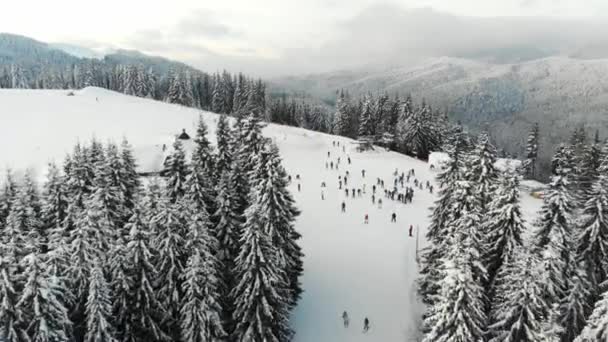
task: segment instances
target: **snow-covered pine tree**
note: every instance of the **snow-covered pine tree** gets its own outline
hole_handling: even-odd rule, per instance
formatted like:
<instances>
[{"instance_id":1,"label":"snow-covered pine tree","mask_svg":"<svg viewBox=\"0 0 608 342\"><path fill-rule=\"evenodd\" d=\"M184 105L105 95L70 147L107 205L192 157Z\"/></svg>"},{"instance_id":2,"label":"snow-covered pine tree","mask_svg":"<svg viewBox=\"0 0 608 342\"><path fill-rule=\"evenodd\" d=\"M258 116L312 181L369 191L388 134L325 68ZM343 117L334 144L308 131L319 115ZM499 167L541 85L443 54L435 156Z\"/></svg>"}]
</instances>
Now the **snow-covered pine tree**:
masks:
<instances>
[{"instance_id":1,"label":"snow-covered pine tree","mask_svg":"<svg viewBox=\"0 0 608 342\"><path fill-rule=\"evenodd\" d=\"M126 138L123 138L121 145L121 164L120 175L121 189L123 193L124 206L126 210L123 222L126 222L130 217L140 191L141 183L136 170L137 166L132 147Z\"/></svg>"},{"instance_id":2,"label":"snow-covered pine tree","mask_svg":"<svg viewBox=\"0 0 608 342\"><path fill-rule=\"evenodd\" d=\"M580 234L577 240L577 254L579 259L583 261L591 284L591 289L598 289L599 285L608 280L608 266L605 261L608 260L608 250L605 249L608 243L608 143L604 146L600 165L598 168L598 174L588 193L588 198L582 209L582 214L580 218L579 225ZM597 297L598 293L594 290L591 297Z\"/></svg>"},{"instance_id":3,"label":"snow-covered pine tree","mask_svg":"<svg viewBox=\"0 0 608 342\"><path fill-rule=\"evenodd\" d=\"M522 245L522 234L525 229L520 206L519 183L518 175L512 172L508 172L503 175L493 199L488 206L487 220L484 224L484 230L488 247L488 254L485 256L489 282L493 280L501 266L514 256L516 249Z\"/></svg>"},{"instance_id":4,"label":"snow-covered pine tree","mask_svg":"<svg viewBox=\"0 0 608 342\"><path fill-rule=\"evenodd\" d=\"M236 327L230 338L237 341L266 341L271 342L288 341L293 334L288 323L288 309L290 300L285 291L288 285L285 280L286 276L277 265L276 254L269 237L261 223L262 209L257 203L257 199L246 211L246 221L241 239L241 249L236 261L235 273L238 283L231 294L235 302L235 310L233 316Z\"/></svg>"},{"instance_id":5,"label":"snow-covered pine tree","mask_svg":"<svg viewBox=\"0 0 608 342\"><path fill-rule=\"evenodd\" d=\"M17 188L17 192L11 205L11 207L4 230L5 238L13 241L14 252L16 252L15 258L19 260L26 255L35 251L40 251L42 241L41 228L42 224L36 208L37 199L31 197L31 179L28 181L30 184L24 183Z\"/></svg>"},{"instance_id":6,"label":"snow-covered pine tree","mask_svg":"<svg viewBox=\"0 0 608 342\"><path fill-rule=\"evenodd\" d=\"M29 341L42 342L67 342L71 340L71 324L65 304L65 299L62 291L56 278L45 273L44 269L45 265L36 253L31 253L23 259L26 266L24 274L27 279L16 307L22 314L22 320L20 325L23 333L27 336Z\"/></svg>"},{"instance_id":7,"label":"snow-covered pine tree","mask_svg":"<svg viewBox=\"0 0 608 342\"><path fill-rule=\"evenodd\" d=\"M443 260L442 259L445 253L444 243L448 242L449 225L451 221L457 218L460 213L453 211L455 207L453 198L457 182L464 179L462 169L465 156L464 152L456 145L451 145L446 148L451 159L442 171L437 175L437 182L441 187L439 191L439 199L435 203L431 218L431 222L426 235L428 241L432 242L430 246L424 249L422 253L422 263L421 276L419 282L419 291L425 303L431 304L433 299L438 292L440 283L443 276L441 273Z\"/></svg>"},{"instance_id":8,"label":"snow-covered pine tree","mask_svg":"<svg viewBox=\"0 0 608 342\"><path fill-rule=\"evenodd\" d=\"M95 260L99 259L105 261L108 256L105 252L110 250L115 234L108 219L104 214L104 205L99 196L92 196L85 201L85 208L75 220L74 226L70 233L70 244L67 249L70 256L70 262L66 271L70 285L71 295L74 302L70 309L70 316L74 326L74 333L77 338L83 338L86 331L85 308L87 299L90 275Z\"/></svg>"},{"instance_id":9,"label":"snow-covered pine tree","mask_svg":"<svg viewBox=\"0 0 608 342\"><path fill-rule=\"evenodd\" d=\"M159 301L168 314L167 320L164 322L165 330L173 339L179 339L179 312L182 296L182 276L188 256L185 248L187 229L188 202L182 197L173 202L168 198L163 198L158 212L151 221L152 229L155 233L154 240L154 250L158 253L154 262L155 268L158 272L156 295Z\"/></svg>"},{"instance_id":10,"label":"snow-covered pine tree","mask_svg":"<svg viewBox=\"0 0 608 342\"><path fill-rule=\"evenodd\" d=\"M242 116L241 105L244 104L243 97L244 99L244 77L242 73L239 73L236 79L233 99L232 114L238 117Z\"/></svg>"},{"instance_id":11,"label":"snow-covered pine tree","mask_svg":"<svg viewBox=\"0 0 608 342\"><path fill-rule=\"evenodd\" d=\"M17 192L17 185L13 178L11 169L6 170L5 178L0 196L0 227L4 228L7 219L10 212L11 207Z\"/></svg>"},{"instance_id":12,"label":"snow-covered pine tree","mask_svg":"<svg viewBox=\"0 0 608 342\"><path fill-rule=\"evenodd\" d=\"M185 153L180 139L175 139L172 153L168 158L166 162L165 175L166 181L165 192L167 197L171 203L174 203L184 196L185 192L185 184L188 172L186 164Z\"/></svg>"},{"instance_id":13,"label":"snow-covered pine tree","mask_svg":"<svg viewBox=\"0 0 608 342\"><path fill-rule=\"evenodd\" d=\"M429 153L438 147L438 141L435 135L427 112L427 108L425 106L413 111L408 117L405 123L403 124L404 130L398 138L400 142L403 151L420 159L424 159L428 158Z\"/></svg>"},{"instance_id":14,"label":"snow-covered pine tree","mask_svg":"<svg viewBox=\"0 0 608 342\"><path fill-rule=\"evenodd\" d=\"M185 342L208 342L221 341L226 335L222 319L221 293L220 264L214 255L218 242L209 232L210 223L207 217L195 211L190 224L190 228L187 236L189 256L183 276L182 289L183 294L180 311L181 340Z\"/></svg>"},{"instance_id":15,"label":"snow-covered pine tree","mask_svg":"<svg viewBox=\"0 0 608 342\"><path fill-rule=\"evenodd\" d=\"M84 338L84 342L115 342L115 329L112 322L112 309L110 289L104 276L100 260L96 260L91 270L89 283L88 294L86 305L86 332Z\"/></svg>"},{"instance_id":16,"label":"snow-covered pine tree","mask_svg":"<svg viewBox=\"0 0 608 342\"><path fill-rule=\"evenodd\" d=\"M500 269L497 277L495 298L492 302L492 307L488 329L488 341L493 342L530 342L543 341L542 327L543 319L548 310L544 301L541 282L542 274L538 258L521 245L516 245L513 251L513 256L507 259Z\"/></svg>"},{"instance_id":17,"label":"snow-covered pine tree","mask_svg":"<svg viewBox=\"0 0 608 342\"><path fill-rule=\"evenodd\" d=\"M336 113L334 114L333 133L337 135L346 136L351 136L350 127L349 117L348 112L348 105L346 100L345 95L343 90L341 90L337 100L336 107Z\"/></svg>"},{"instance_id":18,"label":"snow-covered pine tree","mask_svg":"<svg viewBox=\"0 0 608 342\"><path fill-rule=\"evenodd\" d=\"M360 115L358 133L358 139L366 139L374 141L373 123L372 112L373 110L371 100L372 102L371 95L364 98L362 110Z\"/></svg>"},{"instance_id":19,"label":"snow-covered pine tree","mask_svg":"<svg viewBox=\"0 0 608 342\"><path fill-rule=\"evenodd\" d=\"M194 168L198 168L200 170L204 170L206 174L210 176L214 175L214 162L213 147L210 142L207 136L208 132L207 126L204 121L201 114L197 126L196 134L194 140L196 145L192 157L192 163Z\"/></svg>"},{"instance_id":20,"label":"snow-covered pine tree","mask_svg":"<svg viewBox=\"0 0 608 342\"><path fill-rule=\"evenodd\" d=\"M126 228L130 231L125 253L127 281L130 289L130 298L127 309L123 320L119 321L117 327L119 340L132 342L139 341L169 341L170 337L162 330L162 324L167 320L167 315L162 304L157 299L155 291L155 281L158 277L158 273L153 264L154 256L152 246L152 238L149 226L145 223L143 209L136 206Z\"/></svg>"},{"instance_id":21,"label":"snow-covered pine tree","mask_svg":"<svg viewBox=\"0 0 608 342\"><path fill-rule=\"evenodd\" d=\"M16 273L17 263L16 259L9 255L4 254L0 256L0 340L7 342L19 342L25 339L22 332L22 327L18 325L23 321L21 318L22 313L15 307L19 299L18 288L18 281Z\"/></svg>"},{"instance_id":22,"label":"snow-covered pine tree","mask_svg":"<svg viewBox=\"0 0 608 342\"><path fill-rule=\"evenodd\" d=\"M111 305L112 323L115 330L115 339L119 341L127 341L126 336L131 336L131 326L129 320L129 311L132 305L131 296L132 296L131 289L128 260L126 259L127 241L129 237L128 234L126 237L118 236L112 248L111 254L108 261L109 277L108 285L110 289L111 297Z\"/></svg>"},{"instance_id":23,"label":"snow-covered pine tree","mask_svg":"<svg viewBox=\"0 0 608 342\"><path fill-rule=\"evenodd\" d=\"M225 114L224 101L223 79L219 74L215 74L213 80L212 100L211 107L211 111L215 113L221 114Z\"/></svg>"},{"instance_id":24,"label":"snow-covered pine tree","mask_svg":"<svg viewBox=\"0 0 608 342\"><path fill-rule=\"evenodd\" d=\"M48 167L47 179L43 187L42 200L41 220L45 230L49 233L49 236L53 234L58 230L62 228L63 223L67 215L68 204L67 191L65 184L65 178L61 175L59 170L54 163L50 163Z\"/></svg>"},{"instance_id":25,"label":"snow-covered pine tree","mask_svg":"<svg viewBox=\"0 0 608 342\"><path fill-rule=\"evenodd\" d=\"M219 260L224 266L224 274L223 279L227 286L231 286L232 271L239 249L239 238L241 234L241 221L237 213L237 208L235 200L234 188L229 172L224 172L220 178L220 182L218 186L217 205L217 211L213 214L214 218L217 223L214 231L219 244L217 256Z\"/></svg>"},{"instance_id":26,"label":"snow-covered pine tree","mask_svg":"<svg viewBox=\"0 0 608 342\"><path fill-rule=\"evenodd\" d=\"M106 230L111 233L113 237L122 234L127 235L121 231L124 223L125 211L125 205L124 194L121 188L121 173L122 165L117 147L113 144L109 144L105 154L107 156L97 164L93 192L90 197L95 199L94 203L98 204L102 215L109 225Z\"/></svg>"},{"instance_id":27,"label":"snow-covered pine tree","mask_svg":"<svg viewBox=\"0 0 608 342\"><path fill-rule=\"evenodd\" d=\"M562 341L573 341L580 333L584 327L586 319L590 313L592 306L590 302L590 286L585 269L585 267L572 258L569 261L570 263L567 268L566 282L567 286L564 297L559 301L559 322L563 330L560 335Z\"/></svg>"},{"instance_id":28,"label":"snow-covered pine tree","mask_svg":"<svg viewBox=\"0 0 608 342\"><path fill-rule=\"evenodd\" d=\"M596 302L592 313L588 319L584 328L580 335L574 340L575 342L604 341L608 340L608 289L602 295L600 300Z\"/></svg>"},{"instance_id":29,"label":"snow-covered pine tree","mask_svg":"<svg viewBox=\"0 0 608 342\"><path fill-rule=\"evenodd\" d=\"M287 283L291 298L289 302L294 308L302 292L299 278L303 272L303 253L297 241L302 237L295 229L295 221L300 212L295 205L295 201L288 189L287 173L281 164L278 147L270 142L261 152L262 156L257 168L255 183L256 201L253 205L258 206L261 212L260 222L275 249L277 254L275 258L277 265L287 277Z\"/></svg>"},{"instance_id":30,"label":"snow-covered pine tree","mask_svg":"<svg viewBox=\"0 0 608 342\"><path fill-rule=\"evenodd\" d=\"M573 257L572 224L571 216L573 209L573 201L570 191L569 173L571 164L563 159L568 157L567 151L561 145L553 158L554 174L551 182L543 200L543 205L540 211L540 216L535 224L537 229L534 234L533 251L539 255L546 271L544 295L547 305L551 306L563 298L566 284L564 278L569 261Z\"/></svg>"},{"instance_id":31,"label":"snow-covered pine tree","mask_svg":"<svg viewBox=\"0 0 608 342\"><path fill-rule=\"evenodd\" d=\"M528 135L526 146L526 158L524 162L525 174L527 178L534 178L536 174L536 167L538 156L539 131L539 127L538 123L535 123Z\"/></svg>"},{"instance_id":32,"label":"snow-covered pine tree","mask_svg":"<svg viewBox=\"0 0 608 342\"><path fill-rule=\"evenodd\" d=\"M490 141L489 136L487 132L483 132L479 137L475 148L471 153L467 164L468 168L464 178L472 181L476 185L476 190L480 197L481 213L485 215L488 206L494 195L498 180L498 173L494 166L496 159L496 150Z\"/></svg>"},{"instance_id":33,"label":"snow-covered pine tree","mask_svg":"<svg viewBox=\"0 0 608 342\"><path fill-rule=\"evenodd\" d=\"M603 160L605 153L602 152L602 147L600 143L595 141L584 146L580 160L580 173L578 181L578 196L580 200L579 207L584 206L586 201L590 198L590 193L592 190L593 185L598 178L602 160ZM605 152L608 152L607 148Z\"/></svg>"},{"instance_id":34,"label":"snow-covered pine tree","mask_svg":"<svg viewBox=\"0 0 608 342\"><path fill-rule=\"evenodd\" d=\"M264 127L264 123L254 115L250 115L245 119L243 120L241 148L239 152L244 173L249 175L253 172L257 165L257 156L266 143L267 139L262 134L262 130ZM249 185L253 187L253 184Z\"/></svg>"},{"instance_id":35,"label":"snow-covered pine tree","mask_svg":"<svg viewBox=\"0 0 608 342\"><path fill-rule=\"evenodd\" d=\"M474 261L467 258L471 257L466 253L462 253L455 256L455 260L445 259L445 275L438 298L430 311L430 315L425 318L425 323L430 329L422 341L427 342L449 342L484 341L486 317L484 310L484 298L483 289L476 279L470 266Z\"/></svg>"},{"instance_id":36,"label":"snow-covered pine tree","mask_svg":"<svg viewBox=\"0 0 608 342\"><path fill-rule=\"evenodd\" d=\"M222 173L227 172L230 170L233 160L233 156L231 146L231 134L232 134L228 120L227 116L223 115L219 119L217 125L216 133L217 145L217 154L215 160L215 172L217 177L220 177Z\"/></svg>"}]
</instances>

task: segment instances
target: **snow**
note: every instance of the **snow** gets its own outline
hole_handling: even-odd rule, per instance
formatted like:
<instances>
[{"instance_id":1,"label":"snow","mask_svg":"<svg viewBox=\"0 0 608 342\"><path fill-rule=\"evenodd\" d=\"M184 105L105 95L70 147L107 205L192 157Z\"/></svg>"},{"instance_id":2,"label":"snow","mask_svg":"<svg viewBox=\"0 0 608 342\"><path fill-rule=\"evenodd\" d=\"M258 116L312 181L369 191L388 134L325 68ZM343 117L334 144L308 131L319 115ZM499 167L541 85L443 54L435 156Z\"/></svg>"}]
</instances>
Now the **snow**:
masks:
<instances>
[{"instance_id":1,"label":"snow","mask_svg":"<svg viewBox=\"0 0 608 342\"><path fill-rule=\"evenodd\" d=\"M296 331L295 342L329 341L334 342L378 341L391 342L415 340L422 308L416 297L415 286L418 270L416 263L416 239L408 237L409 224L419 228L420 248L425 245L424 236L431 205L436 198L425 190L416 190L412 204L404 205L379 196L384 202L381 209L371 203L371 189L377 177L383 178L388 188L392 186L394 169L404 172L413 168L419 181L434 183L435 172L430 172L428 164L393 152L373 151L358 153L353 140L281 125L269 125L263 133L278 144L287 170L294 178L291 187L302 214L298 219L296 227L303 235L301 243L305 254L303 284L305 292L293 315L292 324ZM53 159L60 163L76 141L89 141L93 135L102 141L113 140L118 142L126 135L133 146L142 170L159 166L163 159L162 144L170 148L173 137L184 129L193 136L200 111L175 105L132 97L96 88L87 88L70 96L63 90L0 90L1 111L0 142L4 147L0 159L0 165L16 169L33 168L39 177L43 175L46 163ZM338 175L344 175L346 169L350 171L348 186L360 188L365 183L367 193L360 198L344 198L344 190L338 190ZM527 222L531 222L542 202L523 192L522 207ZM213 142L218 115L203 113ZM341 156L340 171L325 170L328 150L334 163ZM350 328L343 328L341 316L344 309L350 315ZM371 330L366 334L362 333L364 317L370 318ZM325 201L321 200L321 182L326 182ZM302 192L297 191L297 173L301 178ZM340 203L346 200L346 213L340 213ZM397 224L389 221L392 212L397 213ZM370 224L363 224L365 214L369 214ZM331 146L334 140L340 142L340 148ZM352 165L347 165L347 154L352 158ZM361 174L361 168L366 170L365 180ZM346 153L341 152L342 146L346 146Z\"/></svg>"},{"instance_id":2,"label":"snow","mask_svg":"<svg viewBox=\"0 0 608 342\"><path fill-rule=\"evenodd\" d=\"M442 169L444 164L450 161L450 158L448 154L444 152L432 152L429 154L428 163L430 168L431 164L436 170L438 170Z\"/></svg>"}]
</instances>

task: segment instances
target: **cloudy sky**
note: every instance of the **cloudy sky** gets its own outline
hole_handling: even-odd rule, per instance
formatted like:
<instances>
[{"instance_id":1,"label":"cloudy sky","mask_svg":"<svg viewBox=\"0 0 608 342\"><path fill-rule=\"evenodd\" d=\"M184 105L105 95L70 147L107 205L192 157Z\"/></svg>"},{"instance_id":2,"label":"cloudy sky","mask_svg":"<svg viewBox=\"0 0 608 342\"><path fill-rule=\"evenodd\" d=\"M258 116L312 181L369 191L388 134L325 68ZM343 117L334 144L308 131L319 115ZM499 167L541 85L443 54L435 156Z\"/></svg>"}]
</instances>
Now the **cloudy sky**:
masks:
<instances>
[{"instance_id":1,"label":"cloudy sky","mask_svg":"<svg viewBox=\"0 0 608 342\"><path fill-rule=\"evenodd\" d=\"M125 0L86 1L78 0L19 0L4 4L0 16L0 32L17 33L45 41L75 44L91 48L128 48L180 60L209 71L225 68L268 76L320 72L364 66L415 63L430 57L446 55L470 57L491 54L513 54L530 56L556 53L596 57L608 57L608 19L608 0L396 0L392 1L352 0L178 0L169 1Z\"/></svg>"}]
</instances>

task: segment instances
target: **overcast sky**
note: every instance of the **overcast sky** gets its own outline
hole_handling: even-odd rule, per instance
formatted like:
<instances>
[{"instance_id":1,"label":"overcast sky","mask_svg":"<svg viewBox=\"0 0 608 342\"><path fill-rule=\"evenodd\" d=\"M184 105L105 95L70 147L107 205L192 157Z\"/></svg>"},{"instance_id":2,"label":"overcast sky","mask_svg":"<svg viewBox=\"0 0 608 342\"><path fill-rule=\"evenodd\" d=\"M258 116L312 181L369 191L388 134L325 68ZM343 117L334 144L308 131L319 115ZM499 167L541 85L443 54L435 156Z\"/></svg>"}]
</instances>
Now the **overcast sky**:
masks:
<instances>
[{"instance_id":1,"label":"overcast sky","mask_svg":"<svg viewBox=\"0 0 608 342\"><path fill-rule=\"evenodd\" d=\"M320 72L368 65L414 63L429 57L445 55L478 55L487 50L516 48L531 54L530 48L563 53L583 52L608 56L608 16L608 0L400 0L382 2L367 0L184 0L162 1L134 0L108 0L91 2L79 0L18 0L3 4L0 14L0 32L17 33L45 41L76 44L91 48L125 48L181 60L207 71L225 68L235 71L239 70L264 76Z\"/></svg>"}]
</instances>

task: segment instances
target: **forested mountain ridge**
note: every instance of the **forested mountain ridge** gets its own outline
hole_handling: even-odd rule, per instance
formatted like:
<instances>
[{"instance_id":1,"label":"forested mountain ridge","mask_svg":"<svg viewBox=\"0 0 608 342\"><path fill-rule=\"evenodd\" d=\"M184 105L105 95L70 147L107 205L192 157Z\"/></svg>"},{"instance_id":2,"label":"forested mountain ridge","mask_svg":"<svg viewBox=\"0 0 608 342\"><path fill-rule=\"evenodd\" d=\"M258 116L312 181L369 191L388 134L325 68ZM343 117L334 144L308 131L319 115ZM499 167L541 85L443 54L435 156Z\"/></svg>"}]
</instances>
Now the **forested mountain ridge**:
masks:
<instances>
[{"instance_id":1,"label":"forested mountain ridge","mask_svg":"<svg viewBox=\"0 0 608 342\"><path fill-rule=\"evenodd\" d=\"M511 64L496 64L466 59L442 57L417 66L394 67L383 70L344 71L272 80L270 87L310 93L314 96L329 101L336 98L336 89L344 89L355 95L369 92L408 95L416 99L423 99L434 108L447 111L451 119L456 120L475 130L487 125L496 144L511 154L518 156L524 151L527 133L534 122L538 122L540 127L540 161L548 171L549 157L560 138L571 133L574 128L584 126L591 137L598 129L601 137L605 137L608 124L608 59L581 59L565 57L552 57Z\"/></svg>"}]
</instances>

